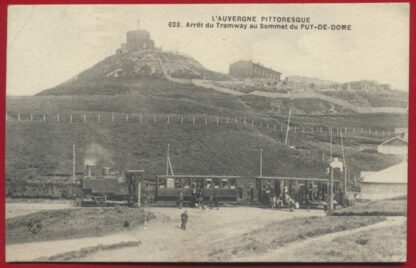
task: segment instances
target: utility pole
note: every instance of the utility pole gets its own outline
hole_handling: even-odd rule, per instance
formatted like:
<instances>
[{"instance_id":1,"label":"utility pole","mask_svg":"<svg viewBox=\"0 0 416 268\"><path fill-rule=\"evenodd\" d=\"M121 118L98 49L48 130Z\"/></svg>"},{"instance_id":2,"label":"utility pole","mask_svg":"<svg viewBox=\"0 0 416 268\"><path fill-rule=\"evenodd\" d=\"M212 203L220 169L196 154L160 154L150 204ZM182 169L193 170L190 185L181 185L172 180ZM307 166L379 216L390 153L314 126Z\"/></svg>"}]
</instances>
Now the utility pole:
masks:
<instances>
[{"instance_id":1,"label":"utility pole","mask_svg":"<svg viewBox=\"0 0 416 268\"><path fill-rule=\"evenodd\" d=\"M289 130L290 126L291 110L289 110L288 120L287 124L286 133L285 141L285 145L287 145L288 139Z\"/></svg>"},{"instance_id":2,"label":"utility pole","mask_svg":"<svg viewBox=\"0 0 416 268\"><path fill-rule=\"evenodd\" d=\"M343 161L344 177L343 184L344 196L346 195L347 189L347 173L345 161L345 155L343 143L343 139L342 132L341 133L341 141L342 151Z\"/></svg>"},{"instance_id":3,"label":"utility pole","mask_svg":"<svg viewBox=\"0 0 416 268\"><path fill-rule=\"evenodd\" d=\"M263 160L262 157L263 159L262 155L263 149L260 149L260 177L262 177L262 164Z\"/></svg>"},{"instance_id":4,"label":"utility pole","mask_svg":"<svg viewBox=\"0 0 416 268\"><path fill-rule=\"evenodd\" d=\"M136 179L138 180L137 183L138 187L137 192L138 190L138 206L140 209L141 205L141 180L140 178Z\"/></svg>"},{"instance_id":5,"label":"utility pole","mask_svg":"<svg viewBox=\"0 0 416 268\"><path fill-rule=\"evenodd\" d=\"M75 142L73 145L73 168L72 172L73 178L73 183L77 182L76 181L76 157L75 146Z\"/></svg>"},{"instance_id":6,"label":"utility pole","mask_svg":"<svg viewBox=\"0 0 416 268\"><path fill-rule=\"evenodd\" d=\"M166 166L166 175L169 175L169 149L170 145L168 143L167 147L167 151Z\"/></svg>"},{"instance_id":7,"label":"utility pole","mask_svg":"<svg viewBox=\"0 0 416 268\"><path fill-rule=\"evenodd\" d=\"M334 183L333 170L332 163L333 159L332 144L332 130L331 128L330 137L330 155L331 153L330 162L330 173L329 190L329 210L332 211L333 211L334 206L333 205L334 195L333 191Z\"/></svg>"}]
</instances>

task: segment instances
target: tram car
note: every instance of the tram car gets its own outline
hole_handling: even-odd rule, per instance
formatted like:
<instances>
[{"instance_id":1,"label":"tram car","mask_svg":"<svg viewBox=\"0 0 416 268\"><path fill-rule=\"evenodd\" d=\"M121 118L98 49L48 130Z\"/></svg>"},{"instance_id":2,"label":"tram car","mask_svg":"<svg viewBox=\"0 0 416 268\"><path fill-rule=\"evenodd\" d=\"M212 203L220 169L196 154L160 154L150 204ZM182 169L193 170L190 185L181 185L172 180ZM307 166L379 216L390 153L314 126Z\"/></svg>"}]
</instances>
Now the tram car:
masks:
<instances>
[{"instance_id":1,"label":"tram car","mask_svg":"<svg viewBox=\"0 0 416 268\"><path fill-rule=\"evenodd\" d=\"M210 200L210 196L216 196L218 203L234 203L238 201L239 195L238 188L240 181L240 176L215 176L193 175L162 175L156 177L156 186L155 201L160 204L161 203L175 204L177 202L180 192L182 192L185 203L190 203L192 199L192 192L198 191L207 204Z\"/></svg>"},{"instance_id":2,"label":"tram car","mask_svg":"<svg viewBox=\"0 0 416 268\"><path fill-rule=\"evenodd\" d=\"M263 204L266 205L270 204L270 199L274 196L280 197L283 201L288 198L292 199L299 204L300 207L321 208L327 206L328 196L328 187L329 180L324 178L303 178L281 177L265 177L256 177L256 188L258 192L258 201ZM336 203L341 204L342 192L340 180L334 180L334 198Z\"/></svg>"}]
</instances>

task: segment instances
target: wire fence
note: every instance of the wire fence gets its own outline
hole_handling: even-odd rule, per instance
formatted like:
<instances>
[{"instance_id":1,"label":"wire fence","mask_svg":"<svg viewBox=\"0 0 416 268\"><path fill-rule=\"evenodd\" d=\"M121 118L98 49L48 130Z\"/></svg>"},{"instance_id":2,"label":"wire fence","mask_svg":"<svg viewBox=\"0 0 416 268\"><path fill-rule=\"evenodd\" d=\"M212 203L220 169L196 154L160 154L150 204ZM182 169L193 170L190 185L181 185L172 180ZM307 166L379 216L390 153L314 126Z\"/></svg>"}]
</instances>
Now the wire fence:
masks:
<instances>
[{"instance_id":1,"label":"wire fence","mask_svg":"<svg viewBox=\"0 0 416 268\"><path fill-rule=\"evenodd\" d=\"M18 113L14 114L10 113L6 114L6 123L34 123L77 124L119 122L153 125L158 125L162 124L171 125L176 125L215 126L240 125L247 128L268 129L275 132L286 132L288 126L286 121L282 120L253 118L238 116L207 116L199 115L195 116L189 115L150 114L138 113L121 113L111 112L91 113L79 112L80 113L62 114L41 114L37 113L23 114ZM342 133L346 138L351 137L365 136L374 137L388 137L398 135L394 128L374 128L352 127L339 127L320 124L312 125L310 124L306 125L292 120L288 128L291 133L301 133L321 135L338 134Z\"/></svg>"}]
</instances>

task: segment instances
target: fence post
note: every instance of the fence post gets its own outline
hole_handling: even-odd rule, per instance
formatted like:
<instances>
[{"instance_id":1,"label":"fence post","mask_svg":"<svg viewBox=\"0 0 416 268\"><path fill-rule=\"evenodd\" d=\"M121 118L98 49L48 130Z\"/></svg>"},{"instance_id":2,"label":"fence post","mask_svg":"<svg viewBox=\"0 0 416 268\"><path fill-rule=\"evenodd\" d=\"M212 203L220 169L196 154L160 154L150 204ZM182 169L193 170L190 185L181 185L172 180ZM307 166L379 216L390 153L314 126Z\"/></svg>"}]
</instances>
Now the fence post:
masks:
<instances>
[{"instance_id":1,"label":"fence post","mask_svg":"<svg viewBox=\"0 0 416 268\"><path fill-rule=\"evenodd\" d=\"M129 116L127 112L126 117L126 122L129 121Z\"/></svg>"},{"instance_id":2,"label":"fence post","mask_svg":"<svg viewBox=\"0 0 416 268\"><path fill-rule=\"evenodd\" d=\"M167 120L167 124L170 124L170 116L168 116Z\"/></svg>"},{"instance_id":3,"label":"fence post","mask_svg":"<svg viewBox=\"0 0 416 268\"><path fill-rule=\"evenodd\" d=\"M30 121L33 121L33 114L31 112L30 117Z\"/></svg>"},{"instance_id":4,"label":"fence post","mask_svg":"<svg viewBox=\"0 0 416 268\"><path fill-rule=\"evenodd\" d=\"M60 121L60 115L58 113L56 119L59 124Z\"/></svg>"},{"instance_id":5,"label":"fence post","mask_svg":"<svg viewBox=\"0 0 416 268\"><path fill-rule=\"evenodd\" d=\"M229 123L228 119L228 115L226 118L226 123Z\"/></svg>"},{"instance_id":6,"label":"fence post","mask_svg":"<svg viewBox=\"0 0 416 268\"><path fill-rule=\"evenodd\" d=\"M45 124L46 121L46 117L44 113L43 115L43 121Z\"/></svg>"},{"instance_id":7,"label":"fence post","mask_svg":"<svg viewBox=\"0 0 416 268\"><path fill-rule=\"evenodd\" d=\"M156 124L156 115L154 115L153 118L153 123Z\"/></svg>"},{"instance_id":8,"label":"fence post","mask_svg":"<svg viewBox=\"0 0 416 268\"><path fill-rule=\"evenodd\" d=\"M181 118L181 123L182 125L184 120L182 116Z\"/></svg>"},{"instance_id":9,"label":"fence post","mask_svg":"<svg viewBox=\"0 0 416 268\"><path fill-rule=\"evenodd\" d=\"M140 116L139 122L142 123L142 121L143 117L142 119L143 115L141 113Z\"/></svg>"},{"instance_id":10,"label":"fence post","mask_svg":"<svg viewBox=\"0 0 416 268\"><path fill-rule=\"evenodd\" d=\"M86 113L85 115L84 113L83 118L84 124L86 121Z\"/></svg>"},{"instance_id":11,"label":"fence post","mask_svg":"<svg viewBox=\"0 0 416 268\"><path fill-rule=\"evenodd\" d=\"M216 124L219 125L219 117L217 116L216 120Z\"/></svg>"},{"instance_id":12,"label":"fence post","mask_svg":"<svg viewBox=\"0 0 416 268\"><path fill-rule=\"evenodd\" d=\"M266 128L269 128L269 124L267 122Z\"/></svg>"},{"instance_id":13,"label":"fence post","mask_svg":"<svg viewBox=\"0 0 416 268\"><path fill-rule=\"evenodd\" d=\"M18 121L21 121L21 117L19 112L18 115Z\"/></svg>"},{"instance_id":14,"label":"fence post","mask_svg":"<svg viewBox=\"0 0 416 268\"><path fill-rule=\"evenodd\" d=\"M72 123L72 114L70 114L70 123Z\"/></svg>"},{"instance_id":15,"label":"fence post","mask_svg":"<svg viewBox=\"0 0 416 268\"><path fill-rule=\"evenodd\" d=\"M252 127L253 129L254 125L254 120L252 120L251 128Z\"/></svg>"},{"instance_id":16,"label":"fence post","mask_svg":"<svg viewBox=\"0 0 416 268\"><path fill-rule=\"evenodd\" d=\"M246 124L246 117L244 117L244 124Z\"/></svg>"},{"instance_id":17,"label":"fence post","mask_svg":"<svg viewBox=\"0 0 416 268\"><path fill-rule=\"evenodd\" d=\"M98 113L97 116L97 120L99 123L100 119L100 113Z\"/></svg>"},{"instance_id":18,"label":"fence post","mask_svg":"<svg viewBox=\"0 0 416 268\"><path fill-rule=\"evenodd\" d=\"M111 121L114 122L114 113L112 111L112 114Z\"/></svg>"}]
</instances>

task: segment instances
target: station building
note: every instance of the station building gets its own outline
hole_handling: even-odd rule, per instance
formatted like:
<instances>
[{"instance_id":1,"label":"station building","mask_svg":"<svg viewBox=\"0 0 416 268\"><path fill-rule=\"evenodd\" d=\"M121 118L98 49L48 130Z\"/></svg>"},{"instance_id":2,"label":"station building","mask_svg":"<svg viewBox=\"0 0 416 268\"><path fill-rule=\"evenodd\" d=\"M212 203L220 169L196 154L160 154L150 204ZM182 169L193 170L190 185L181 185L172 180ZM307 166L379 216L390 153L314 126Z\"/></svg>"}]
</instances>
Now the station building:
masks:
<instances>
[{"instance_id":1,"label":"station building","mask_svg":"<svg viewBox=\"0 0 416 268\"><path fill-rule=\"evenodd\" d=\"M234 63L229 66L229 74L234 77L242 79L249 78L261 78L272 79L280 82L281 73L274 70L270 68L265 67L258 63L255 63L250 60L249 61L245 60L241 60Z\"/></svg>"},{"instance_id":2,"label":"station building","mask_svg":"<svg viewBox=\"0 0 416 268\"><path fill-rule=\"evenodd\" d=\"M398 164L379 171L371 171L361 172L361 178L360 187L361 189L360 198L373 200L376 199L382 199L399 197L407 195L407 161L404 161Z\"/></svg>"}]
</instances>

